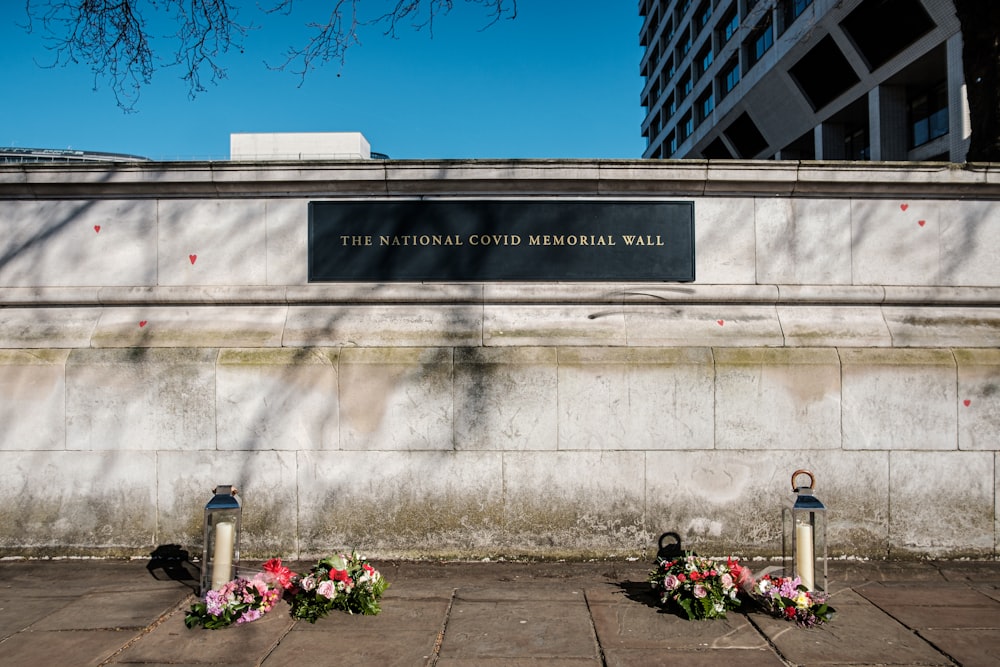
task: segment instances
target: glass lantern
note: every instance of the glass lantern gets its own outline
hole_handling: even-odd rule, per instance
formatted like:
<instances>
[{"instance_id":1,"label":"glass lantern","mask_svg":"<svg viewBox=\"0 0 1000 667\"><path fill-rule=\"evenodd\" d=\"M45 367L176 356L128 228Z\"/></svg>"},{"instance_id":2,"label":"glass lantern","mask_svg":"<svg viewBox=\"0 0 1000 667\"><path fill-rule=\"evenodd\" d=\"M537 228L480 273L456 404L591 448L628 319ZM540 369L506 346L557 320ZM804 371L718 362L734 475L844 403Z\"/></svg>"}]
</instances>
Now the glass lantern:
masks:
<instances>
[{"instance_id":1,"label":"glass lantern","mask_svg":"<svg viewBox=\"0 0 1000 667\"><path fill-rule=\"evenodd\" d=\"M786 576L799 577L803 585L810 591L827 591L827 571L826 506L814 495L815 485L815 477L810 471L799 469L792 474L791 482L795 497L791 505L783 508L783 553ZM808 486L796 486L796 479L802 476L808 477Z\"/></svg>"},{"instance_id":2,"label":"glass lantern","mask_svg":"<svg viewBox=\"0 0 1000 667\"><path fill-rule=\"evenodd\" d=\"M237 489L231 485L220 485L213 490L214 496L205 507L202 562L201 567L200 593L202 597L210 590L217 590L235 578L239 559L239 552L242 509L236 497Z\"/></svg>"}]
</instances>

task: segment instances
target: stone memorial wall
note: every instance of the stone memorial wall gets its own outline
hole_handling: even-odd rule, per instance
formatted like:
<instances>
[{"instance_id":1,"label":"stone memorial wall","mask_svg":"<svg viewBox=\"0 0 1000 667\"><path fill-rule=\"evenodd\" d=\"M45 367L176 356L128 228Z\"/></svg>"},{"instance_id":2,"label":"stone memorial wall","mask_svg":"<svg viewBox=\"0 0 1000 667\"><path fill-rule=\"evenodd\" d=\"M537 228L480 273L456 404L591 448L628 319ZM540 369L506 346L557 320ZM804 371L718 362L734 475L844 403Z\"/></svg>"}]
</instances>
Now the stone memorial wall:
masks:
<instances>
[{"instance_id":1,"label":"stone memorial wall","mask_svg":"<svg viewBox=\"0 0 1000 667\"><path fill-rule=\"evenodd\" d=\"M701 553L780 554L780 513L794 469L810 468L829 511L829 546L836 557L992 557L996 554L1000 402L1000 175L987 165L754 162L549 161L359 162L234 162L0 166L0 555L146 555L161 544L200 550L202 510L216 484L238 485L244 505L243 557L307 557L353 546L378 557L650 557L659 532L674 530ZM309 282L309 209L313 202L408 200L689 202L694 209L695 282L557 280L533 281Z\"/></svg>"}]
</instances>

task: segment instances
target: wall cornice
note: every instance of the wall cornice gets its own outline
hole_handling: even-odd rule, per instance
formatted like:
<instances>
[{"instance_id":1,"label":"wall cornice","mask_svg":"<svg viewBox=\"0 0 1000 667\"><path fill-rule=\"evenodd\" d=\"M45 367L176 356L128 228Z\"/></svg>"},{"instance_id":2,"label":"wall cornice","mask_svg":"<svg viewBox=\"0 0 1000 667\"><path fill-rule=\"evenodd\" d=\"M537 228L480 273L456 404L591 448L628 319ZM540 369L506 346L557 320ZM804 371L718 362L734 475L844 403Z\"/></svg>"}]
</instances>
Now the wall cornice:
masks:
<instances>
[{"instance_id":1,"label":"wall cornice","mask_svg":"<svg viewBox=\"0 0 1000 667\"><path fill-rule=\"evenodd\" d=\"M1000 199L1000 164L985 164L700 160L658 161L654 160L393 160L378 161L199 162L150 162L130 164L29 164L0 166L0 199L163 198L314 198L392 196L475 196L524 197L548 195L598 197L668 196L681 197L722 196L726 195L855 198L915 197L933 199Z\"/></svg>"}]
</instances>

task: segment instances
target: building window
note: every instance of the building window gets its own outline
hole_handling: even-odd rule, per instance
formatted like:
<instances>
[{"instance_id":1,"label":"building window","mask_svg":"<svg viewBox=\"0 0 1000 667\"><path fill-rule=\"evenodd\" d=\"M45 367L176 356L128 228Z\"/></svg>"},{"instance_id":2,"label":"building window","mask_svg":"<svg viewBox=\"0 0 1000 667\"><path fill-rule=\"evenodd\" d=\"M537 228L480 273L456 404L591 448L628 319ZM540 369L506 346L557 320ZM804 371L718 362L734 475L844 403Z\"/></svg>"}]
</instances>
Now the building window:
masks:
<instances>
[{"instance_id":1,"label":"building window","mask_svg":"<svg viewBox=\"0 0 1000 667\"><path fill-rule=\"evenodd\" d=\"M740 24L739 17L735 7L734 7L721 19L718 30L718 39L720 47L728 42L737 32Z\"/></svg>"},{"instance_id":2,"label":"building window","mask_svg":"<svg viewBox=\"0 0 1000 667\"><path fill-rule=\"evenodd\" d=\"M699 121L704 121L710 117L715 106L714 101L714 97L710 86L698 99Z\"/></svg>"},{"instance_id":3,"label":"building window","mask_svg":"<svg viewBox=\"0 0 1000 667\"><path fill-rule=\"evenodd\" d=\"M678 3L678 7L677 14L679 20L687 14L690 9L693 0L684 0Z\"/></svg>"},{"instance_id":4,"label":"building window","mask_svg":"<svg viewBox=\"0 0 1000 667\"><path fill-rule=\"evenodd\" d=\"M674 36L673 20L669 20L661 35L660 44L661 48L665 51L672 40Z\"/></svg>"},{"instance_id":5,"label":"building window","mask_svg":"<svg viewBox=\"0 0 1000 667\"><path fill-rule=\"evenodd\" d=\"M690 51L692 47L692 40L689 30L685 29L685 33L678 48L678 60L683 59Z\"/></svg>"},{"instance_id":6,"label":"building window","mask_svg":"<svg viewBox=\"0 0 1000 667\"><path fill-rule=\"evenodd\" d=\"M718 76L719 81L720 97L723 97L733 90L740 80L740 72L738 58L732 58L722 70Z\"/></svg>"},{"instance_id":7,"label":"building window","mask_svg":"<svg viewBox=\"0 0 1000 667\"><path fill-rule=\"evenodd\" d=\"M771 15L769 11L760 22L756 25L747 41L747 51L746 55L749 68L759 62L766 52L773 46L774 40L774 35Z\"/></svg>"},{"instance_id":8,"label":"building window","mask_svg":"<svg viewBox=\"0 0 1000 667\"><path fill-rule=\"evenodd\" d=\"M812 4L813 0L783 0L780 7L782 19L782 32L788 29L797 18Z\"/></svg>"},{"instance_id":9,"label":"building window","mask_svg":"<svg viewBox=\"0 0 1000 667\"><path fill-rule=\"evenodd\" d=\"M845 128L845 158L848 160L870 160L870 143L867 127L851 127L849 126Z\"/></svg>"},{"instance_id":10,"label":"building window","mask_svg":"<svg viewBox=\"0 0 1000 667\"><path fill-rule=\"evenodd\" d=\"M709 41L698 55L696 59L698 70L698 75L701 76L709 69L713 61L713 52L711 48L711 44Z\"/></svg>"},{"instance_id":11,"label":"building window","mask_svg":"<svg viewBox=\"0 0 1000 667\"><path fill-rule=\"evenodd\" d=\"M675 132L671 132L667 137L665 143L669 148L669 155L672 155L676 153L678 146L677 138Z\"/></svg>"},{"instance_id":12,"label":"building window","mask_svg":"<svg viewBox=\"0 0 1000 667\"><path fill-rule=\"evenodd\" d=\"M712 13L712 4L711 0L704 0L696 12L695 17L695 24L698 31L702 30L707 25Z\"/></svg>"},{"instance_id":13,"label":"building window","mask_svg":"<svg viewBox=\"0 0 1000 667\"><path fill-rule=\"evenodd\" d=\"M909 111L911 131L910 135L911 148L915 148L947 134L949 130L948 105L947 88L944 82L911 98L909 104Z\"/></svg>"},{"instance_id":14,"label":"building window","mask_svg":"<svg viewBox=\"0 0 1000 667\"><path fill-rule=\"evenodd\" d=\"M693 110L689 110L682 120L682 127L681 129L682 137L686 139L692 135L694 130L695 124L694 126Z\"/></svg>"},{"instance_id":15,"label":"building window","mask_svg":"<svg viewBox=\"0 0 1000 667\"><path fill-rule=\"evenodd\" d=\"M676 95L679 102L684 99L692 92L693 84L690 73L683 75L677 87Z\"/></svg>"},{"instance_id":16,"label":"building window","mask_svg":"<svg viewBox=\"0 0 1000 667\"><path fill-rule=\"evenodd\" d=\"M666 110L669 116L673 116L676 112L676 105L675 98L672 93L666 100L662 108Z\"/></svg>"}]
</instances>

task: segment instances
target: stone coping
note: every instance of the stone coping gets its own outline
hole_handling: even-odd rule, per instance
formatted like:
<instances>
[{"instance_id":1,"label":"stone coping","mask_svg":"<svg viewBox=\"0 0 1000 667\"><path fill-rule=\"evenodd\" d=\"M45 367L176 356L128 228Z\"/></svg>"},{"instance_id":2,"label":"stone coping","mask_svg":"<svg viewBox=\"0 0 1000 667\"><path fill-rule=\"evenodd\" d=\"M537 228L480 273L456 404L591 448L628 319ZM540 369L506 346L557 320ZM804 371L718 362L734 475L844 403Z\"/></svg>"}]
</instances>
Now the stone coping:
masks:
<instances>
[{"instance_id":1,"label":"stone coping","mask_svg":"<svg viewBox=\"0 0 1000 667\"><path fill-rule=\"evenodd\" d=\"M1000 165L917 162L772 161L719 160L530 160L358 160L235 162L166 162L0 165L0 197L13 199L115 197L277 197L405 196L720 196L728 194L774 196L891 198L895 197L1000 199Z\"/></svg>"},{"instance_id":2,"label":"stone coping","mask_svg":"<svg viewBox=\"0 0 1000 667\"><path fill-rule=\"evenodd\" d=\"M423 304L428 305L514 305L518 304L571 305L681 304L818 305L1000 306L1000 287L847 286L799 285L705 285L654 283L637 284L603 283L326 283L294 286L208 286L84 287L0 287L0 307L179 305L287 305L304 304L349 305Z\"/></svg>"}]
</instances>

